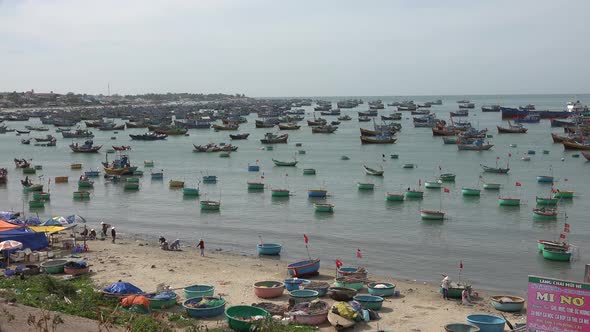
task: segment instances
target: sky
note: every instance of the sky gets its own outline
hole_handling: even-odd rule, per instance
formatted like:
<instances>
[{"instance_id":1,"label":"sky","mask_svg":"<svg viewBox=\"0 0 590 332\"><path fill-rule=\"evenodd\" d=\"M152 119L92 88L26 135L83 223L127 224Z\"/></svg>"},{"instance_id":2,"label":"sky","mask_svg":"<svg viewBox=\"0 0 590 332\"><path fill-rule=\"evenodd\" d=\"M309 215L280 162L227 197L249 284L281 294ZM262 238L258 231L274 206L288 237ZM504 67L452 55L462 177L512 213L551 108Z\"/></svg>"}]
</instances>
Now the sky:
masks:
<instances>
[{"instance_id":1,"label":"sky","mask_svg":"<svg viewBox=\"0 0 590 332\"><path fill-rule=\"evenodd\" d=\"M393 0L386 1L268 0L0 0L0 91L24 91L32 89L41 92L106 94L110 83L111 93L128 94L178 92L207 93L244 93L248 96L365 96L412 95L589 93L590 21L590 1L514 0Z\"/></svg>"}]
</instances>

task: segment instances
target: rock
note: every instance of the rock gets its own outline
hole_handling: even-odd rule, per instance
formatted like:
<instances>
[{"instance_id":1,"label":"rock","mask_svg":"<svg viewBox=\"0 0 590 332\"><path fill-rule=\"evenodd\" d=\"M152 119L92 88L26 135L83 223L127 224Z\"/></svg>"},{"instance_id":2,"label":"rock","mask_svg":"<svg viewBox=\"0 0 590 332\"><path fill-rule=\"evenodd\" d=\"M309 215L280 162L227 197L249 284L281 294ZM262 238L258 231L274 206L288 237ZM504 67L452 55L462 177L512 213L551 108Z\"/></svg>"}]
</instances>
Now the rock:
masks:
<instances>
[{"instance_id":1,"label":"rock","mask_svg":"<svg viewBox=\"0 0 590 332\"><path fill-rule=\"evenodd\" d=\"M152 270L154 268L156 268L156 265L151 265Z\"/></svg>"}]
</instances>

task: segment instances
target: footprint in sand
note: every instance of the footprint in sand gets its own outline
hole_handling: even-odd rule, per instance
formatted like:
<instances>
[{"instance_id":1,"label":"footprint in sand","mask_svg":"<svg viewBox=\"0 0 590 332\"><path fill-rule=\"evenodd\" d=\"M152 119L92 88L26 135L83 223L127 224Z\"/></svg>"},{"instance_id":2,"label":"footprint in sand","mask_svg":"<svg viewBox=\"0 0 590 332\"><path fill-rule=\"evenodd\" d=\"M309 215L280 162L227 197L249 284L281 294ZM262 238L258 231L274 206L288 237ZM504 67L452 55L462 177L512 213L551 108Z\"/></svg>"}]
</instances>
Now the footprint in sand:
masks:
<instances>
[{"instance_id":1,"label":"footprint in sand","mask_svg":"<svg viewBox=\"0 0 590 332\"><path fill-rule=\"evenodd\" d=\"M435 310L438 308L434 307L426 306L415 305L411 307L414 307L412 308L419 309Z\"/></svg>"}]
</instances>

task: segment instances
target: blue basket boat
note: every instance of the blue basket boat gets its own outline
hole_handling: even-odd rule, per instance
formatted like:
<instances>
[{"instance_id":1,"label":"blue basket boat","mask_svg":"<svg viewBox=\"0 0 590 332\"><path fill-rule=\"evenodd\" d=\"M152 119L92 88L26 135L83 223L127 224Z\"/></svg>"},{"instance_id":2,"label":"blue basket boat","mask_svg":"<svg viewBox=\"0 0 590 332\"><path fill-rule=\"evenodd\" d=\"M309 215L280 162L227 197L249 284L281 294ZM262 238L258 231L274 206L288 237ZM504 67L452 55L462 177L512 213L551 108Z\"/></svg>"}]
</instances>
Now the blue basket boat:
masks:
<instances>
[{"instance_id":1,"label":"blue basket boat","mask_svg":"<svg viewBox=\"0 0 590 332\"><path fill-rule=\"evenodd\" d=\"M536 178L538 183L553 183L554 179L554 177L552 176L537 176Z\"/></svg>"},{"instance_id":2,"label":"blue basket boat","mask_svg":"<svg viewBox=\"0 0 590 332\"><path fill-rule=\"evenodd\" d=\"M311 281L306 279L293 278L289 278L284 280L285 288L289 291L298 290L303 285L311 283Z\"/></svg>"},{"instance_id":3,"label":"blue basket boat","mask_svg":"<svg viewBox=\"0 0 590 332\"><path fill-rule=\"evenodd\" d=\"M281 244L271 243L261 243L257 244L257 250L259 255L279 255L281 251L282 247L282 245Z\"/></svg>"},{"instance_id":4,"label":"blue basket boat","mask_svg":"<svg viewBox=\"0 0 590 332\"><path fill-rule=\"evenodd\" d=\"M393 296L395 293L395 289L396 285L392 283L376 282L372 282L367 285L368 290L369 294L382 297Z\"/></svg>"},{"instance_id":5,"label":"blue basket boat","mask_svg":"<svg viewBox=\"0 0 590 332\"><path fill-rule=\"evenodd\" d=\"M481 332L503 332L505 326L506 320L500 317L492 315L477 314L467 316L467 322L476 326L480 329Z\"/></svg>"},{"instance_id":6,"label":"blue basket boat","mask_svg":"<svg viewBox=\"0 0 590 332\"><path fill-rule=\"evenodd\" d=\"M327 190L319 189L312 189L308 190L308 197L313 198L325 198L327 195Z\"/></svg>"},{"instance_id":7,"label":"blue basket boat","mask_svg":"<svg viewBox=\"0 0 590 332\"><path fill-rule=\"evenodd\" d=\"M290 264L287 267L289 275L295 277L300 277L317 275L319 273L320 263L320 259L313 259L311 260L305 260Z\"/></svg>"},{"instance_id":8,"label":"blue basket boat","mask_svg":"<svg viewBox=\"0 0 590 332\"><path fill-rule=\"evenodd\" d=\"M248 165L248 171L251 172L258 172L260 168L259 165Z\"/></svg>"},{"instance_id":9,"label":"blue basket boat","mask_svg":"<svg viewBox=\"0 0 590 332\"><path fill-rule=\"evenodd\" d=\"M205 318L218 316L224 314L226 301L219 297L200 297L196 298L189 299L183 302L183 306L190 317L197 318ZM203 307L201 308L192 306L202 301L203 299L215 301L222 303L212 307Z\"/></svg>"},{"instance_id":10,"label":"blue basket boat","mask_svg":"<svg viewBox=\"0 0 590 332\"><path fill-rule=\"evenodd\" d=\"M317 298L318 300L319 292L314 290L308 289L303 289L299 290L296 290L290 291L289 296L295 303L310 302L316 300Z\"/></svg>"}]
</instances>

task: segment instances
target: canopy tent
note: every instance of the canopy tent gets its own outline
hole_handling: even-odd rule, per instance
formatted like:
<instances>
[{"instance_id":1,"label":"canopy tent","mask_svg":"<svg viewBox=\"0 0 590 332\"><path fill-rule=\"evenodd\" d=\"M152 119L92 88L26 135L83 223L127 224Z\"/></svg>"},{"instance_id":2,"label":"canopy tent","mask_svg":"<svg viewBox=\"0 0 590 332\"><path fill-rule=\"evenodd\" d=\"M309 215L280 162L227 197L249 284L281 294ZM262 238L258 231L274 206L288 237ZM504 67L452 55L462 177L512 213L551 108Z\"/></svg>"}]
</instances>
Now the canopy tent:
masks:
<instances>
[{"instance_id":1,"label":"canopy tent","mask_svg":"<svg viewBox=\"0 0 590 332\"><path fill-rule=\"evenodd\" d=\"M0 211L0 220L8 221L12 219L18 218L20 216L20 212L6 211Z\"/></svg>"},{"instance_id":2,"label":"canopy tent","mask_svg":"<svg viewBox=\"0 0 590 332\"><path fill-rule=\"evenodd\" d=\"M23 244L22 248L24 249L28 248L32 250L39 250L48 247L48 241L45 233L41 232L36 232L26 227L19 227L16 228L0 231L0 241L12 240L20 242Z\"/></svg>"},{"instance_id":3,"label":"canopy tent","mask_svg":"<svg viewBox=\"0 0 590 332\"><path fill-rule=\"evenodd\" d=\"M0 220L0 232L13 229L24 227L21 225L16 225L3 220Z\"/></svg>"},{"instance_id":4,"label":"canopy tent","mask_svg":"<svg viewBox=\"0 0 590 332\"><path fill-rule=\"evenodd\" d=\"M31 226L30 229L36 232L42 232L47 234L48 235L54 234L64 230L66 228L62 226Z\"/></svg>"}]
</instances>

